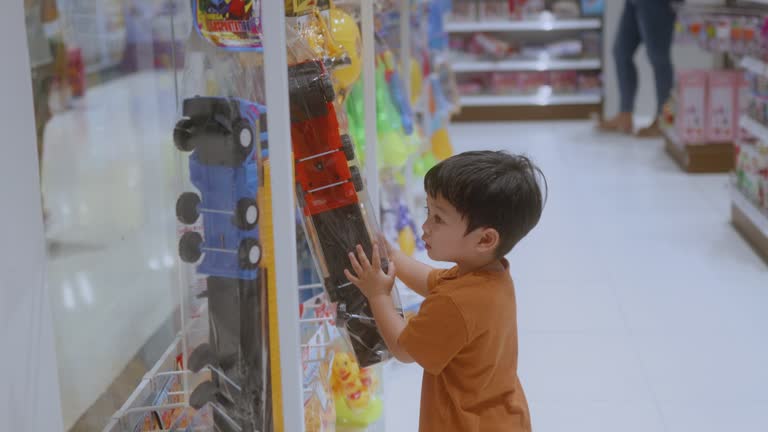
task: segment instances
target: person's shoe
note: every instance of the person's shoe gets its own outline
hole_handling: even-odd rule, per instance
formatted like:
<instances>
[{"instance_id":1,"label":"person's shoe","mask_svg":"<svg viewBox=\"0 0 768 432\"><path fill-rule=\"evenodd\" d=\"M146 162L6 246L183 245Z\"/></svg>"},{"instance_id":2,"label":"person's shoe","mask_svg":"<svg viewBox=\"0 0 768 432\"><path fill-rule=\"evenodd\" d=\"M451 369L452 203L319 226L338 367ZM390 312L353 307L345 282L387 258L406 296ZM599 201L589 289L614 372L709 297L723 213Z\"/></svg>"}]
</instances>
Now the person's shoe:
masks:
<instances>
[{"instance_id":1,"label":"person's shoe","mask_svg":"<svg viewBox=\"0 0 768 432\"><path fill-rule=\"evenodd\" d=\"M650 125L646 127L641 129L637 132L636 136L642 138L657 138L662 136L662 130L657 119Z\"/></svg>"},{"instance_id":2,"label":"person's shoe","mask_svg":"<svg viewBox=\"0 0 768 432\"><path fill-rule=\"evenodd\" d=\"M605 132L615 132L625 134L631 134L633 131L633 121L631 113L621 113L613 118L598 123L598 130Z\"/></svg>"}]
</instances>

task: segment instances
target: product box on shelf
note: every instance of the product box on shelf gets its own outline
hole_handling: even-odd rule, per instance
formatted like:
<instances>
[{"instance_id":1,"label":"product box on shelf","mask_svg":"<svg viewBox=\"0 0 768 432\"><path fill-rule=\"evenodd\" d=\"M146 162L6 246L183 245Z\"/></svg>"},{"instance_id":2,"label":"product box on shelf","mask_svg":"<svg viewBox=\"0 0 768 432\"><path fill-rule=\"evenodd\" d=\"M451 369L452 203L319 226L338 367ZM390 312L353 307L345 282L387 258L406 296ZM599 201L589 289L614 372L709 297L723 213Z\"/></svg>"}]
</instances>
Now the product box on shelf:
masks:
<instances>
[{"instance_id":1,"label":"product box on shelf","mask_svg":"<svg viewBox=\"0 0 768 432\"><path fill-rule=\"evenodd\" d=\"M739 94L743 81L743 73L736 71L711 71L708 75L707 85L708 97L707 116L705 121L706 129L706 139L710 142L731 142L737 137L739 112Z\"/></svg>"},{"instance_id":2,"label":"product box on shelf","mask_svg":"<svg viewBox=\"0 0 768 432\"><path fill-rule=\"evenodd\" d=\"M479 2L477 6L478 10L477 14L479 19L484 21L491 20L504 20L510 18L510 9L508 0L484 0Z\"/></svg>"},{"instance_id":3,"label":"product box on shelf","mask_svg":"<svg viewBox=\"0 0 768 432\"><path fill-rule=\"evenodd\" d=\"M605 0L580 0L581 10L583 16L602 16L604 11L605 5Z\"/></svg>"},{"instance_id":4,"label":"product box on shelf","mask_svg":"<svg viewBox=\"0 0 768 432\"><path fill-rule=\"evenodd\" d=\"M751 99L750 92L750 81L749 81L746 73L740 73L736 83L737 93L737 117L736 121L737 125L736 140L748 140L752 138L751 133L747 130L739 125L739 120L740 116L749 111Z\"/></svg>"},{"instance_id":5,"label":"product box on shelf","mask_svg":"<svg viewBox=\"0 0 768 432\"><path fill-rule=\"evenodd\" d=\"M736 166L735 177L736 185L743 194L762 209L768 211L768 146L758 141L746 141L737 143L736 150Z\"/></svg>"},{"instance_id":6,"label":"product box on shelf","mask_svg":"<svg viewBox=\"0 0 768 432\"><path fill-rule=\"evenodd\" d=\"M454 22L469 22L477 20L477 0L455 0L453 3L449 19Z\"/></svg>"},{"instance_id":7,"label":"product box on shelf","mask_svg":"<svg viewBox=\"0 0 768 432\"><path fill-rule=\"evenodd\" d=\"M709 111L707 93L707 70L689 70L679 72L677 78L677 101L676 126L677 135L682 144L694 144L706 142L707 135L706 120Z\"/></svg>"},{"instance_id":8,"label":"product box on shelf","mask_svg":"<svg viewBox=\"0 0 768 432\"><path fill-rule=\"evenodd\" d=\"M546 2L543 0L508 0L509 14L516 19L530 19L538 16L546 10Z\"/></svg>"}]
</instances>

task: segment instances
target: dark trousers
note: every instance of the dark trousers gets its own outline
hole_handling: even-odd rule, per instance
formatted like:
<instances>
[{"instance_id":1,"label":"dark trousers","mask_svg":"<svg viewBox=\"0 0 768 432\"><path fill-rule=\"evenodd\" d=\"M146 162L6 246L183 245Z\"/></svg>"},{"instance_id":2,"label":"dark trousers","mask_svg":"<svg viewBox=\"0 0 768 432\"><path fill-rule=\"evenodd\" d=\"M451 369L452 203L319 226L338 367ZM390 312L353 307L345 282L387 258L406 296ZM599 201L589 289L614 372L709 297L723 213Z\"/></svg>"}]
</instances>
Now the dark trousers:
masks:
<instances>
[{"instance_id":1,"label":"dark trousers","mask_svg":"<svg viewBox=\"0 0 768 432\"><path fill-rule=\"evenodd\" d=\"M674 84L674 71L671 58L671 47L676 17L670 0L626 0L614 46L613 51L618 77L620 96L620 112L633 112L634 108L638 85L638 79L634 56L640 44L645 44L648 57L654 71L657 102L657 114L661 112L662 107L669 97Z\"/></svg>"}]
</instances>

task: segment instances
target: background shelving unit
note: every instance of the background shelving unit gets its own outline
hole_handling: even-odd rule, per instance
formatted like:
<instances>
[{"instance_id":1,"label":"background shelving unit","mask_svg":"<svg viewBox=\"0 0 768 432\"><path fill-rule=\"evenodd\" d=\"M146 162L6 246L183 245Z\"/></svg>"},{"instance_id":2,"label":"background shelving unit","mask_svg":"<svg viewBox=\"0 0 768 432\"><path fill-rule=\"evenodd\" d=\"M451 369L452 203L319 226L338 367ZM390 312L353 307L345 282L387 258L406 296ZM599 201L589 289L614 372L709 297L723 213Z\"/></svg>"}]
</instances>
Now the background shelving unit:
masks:
<instances>
[{"instance_id":1,"label":"background shelving unit","mask_svg":"<svg viewBox=\"0 0 768 432\"><path fill-rule=\"evenodd\" d=\"M733 225L768 263L768 106L763 88L768 80L768 49L763 36L768 25L768 0L756 0L742 1L728 0L722 5L709 6L683 5L680 10L680 28L689 33L692 23L700 24L700 34L687 34L704 49L724 56L726 67L745 71L749 85L738 99L745 98L737 124L743 132L737 133L733 143L721 145L720 168L730 165L729 171L733 171L731 185L731 220ZM719 144L680 146L671 129L667 133L667 150L685 167L690 168L696 153ZM688 21L686 14L692 15L693 19Z\"/></svg>"},{"instance_id":2,"label":"background shelving unit","mask_svg":"<svg viewBox=\"0 0 768 432\"><path fill-rule=\"evenodd\" d=\"M733 70L738 68L746 42L739 47L735 38L739 33L728 25L728 32L723 31L723 24L716 18L720 16L737 16L754 17L760 13L752 4L744 6L730 0L721 5L707 5L684 3L678 7L677 43L693 43L714 56L721 56L725 70ZM664 131L667 153L675 160L686 173L727 173L734 169L734 140L725 141L688 143L682 142L675 131L675 125L669 125ZM694 21L699 27L698 34L690 34ZM671 99L673 105L677 105L677 93L674 92Z\"/></svg>"},{"instance_id":3,"label":"background shelving unit","mask_svg":"<svg viewBox=\"0 0 768 432\"><path fill-rule=\"evenodd\" d=\"M603 97L602 83L587 89L587 75L598 83L603 69L602 48L603 17L584 16L580 17L558 17L548 11L534 13L529 16L492 18L480 12L483 2L464 1L469 8L477 8L474 16L457 16L456 10L445 28L452 41L453 68L459 82L461 111L454 119L458 121L562 119L587 118L602 111ZM472 45L477 34L512 44L514 53L495 56L477 52ZM575 44L578 49L564 53L549 50L552 45L565 41ZM590 52L586 45L591 38L597 48ZM517 79L520 84L516 90L514 83Z\"/></svg>"}]
</instances>

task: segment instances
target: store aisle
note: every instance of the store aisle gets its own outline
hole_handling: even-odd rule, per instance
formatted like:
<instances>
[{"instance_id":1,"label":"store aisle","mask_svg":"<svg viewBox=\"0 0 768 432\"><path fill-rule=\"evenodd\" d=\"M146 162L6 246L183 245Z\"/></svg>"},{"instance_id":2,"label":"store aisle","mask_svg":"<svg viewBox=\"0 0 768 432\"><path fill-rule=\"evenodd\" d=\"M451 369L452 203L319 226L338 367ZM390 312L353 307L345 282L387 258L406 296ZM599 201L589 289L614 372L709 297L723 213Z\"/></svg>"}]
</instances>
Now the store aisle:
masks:
<instances>
[{"instance_id":1,"label":"store aisle","mask_svg":"<svg viewBox=\"0 0 768 432\"><path fill-rule=\"evenodd\" d=\"M587 122L454 125L451 130L456 150L497 149L528 153L541 166L549 181L550 197L540 226L509 257L517 287L520 333L520 374L528 396L536 432L715 432L768 430L768 368L768 347L765 343L768 326L768 269L729 224L728 177L724 175L692 176L682 173L663 151L661 142L597 134ZM420 372L413 366L393 365L388 389L388 431L417 431Z\"/></svg>"},{"instance_id":2,"label":"store aisle","mask_svg":"<svg viewBox=\"0 0 768 432\"><path fill-rule=\"evenodd\" d=\"M104 393L122 371L127 373L75 430L101 430L109 418L131 393L142 376L166 348L175 334L170 317L179 299L175 288L177 278L173 206L175 202L176 156L169 127L175 123L175 104L173 76L167 72L144 72L92 87L74 108L55 115L47 127L44 175L45 203L51 217L46 235L48 246L48 283L53 312L65 428L69 429ZM162 335L152 342L159 331Z\"/></svg>"},{"instance_id":3,"label":"store aisle","mask_svg":"<svg viewBox=\"0 0 768 432\"><path fill-rule=\"evenodd\" d=\"M729 225L728 176L690 176L682 173L664 153L659 142L595 134L588 122L457 125L451 128L456 151L490 148L529 153L546 173L551 190L541 226L510 256L518 291L521 351L521 376L528 392L536 432L768 431L768 368L768 348L765 343L768 326L768 269ZM173 219L175 163L167 128L175 119L170 75L140 74L95 88L79 108L57 116L49 125L46 159L47 204L51 211L49 281L53 306L66 424L70 425L94 402L171 312L175 294L167 288L175 284ZM385 382L388 402L387 430L401 432L417 431L420 372L415 366L391 365Z\"/></svg>"}]
</instances>

